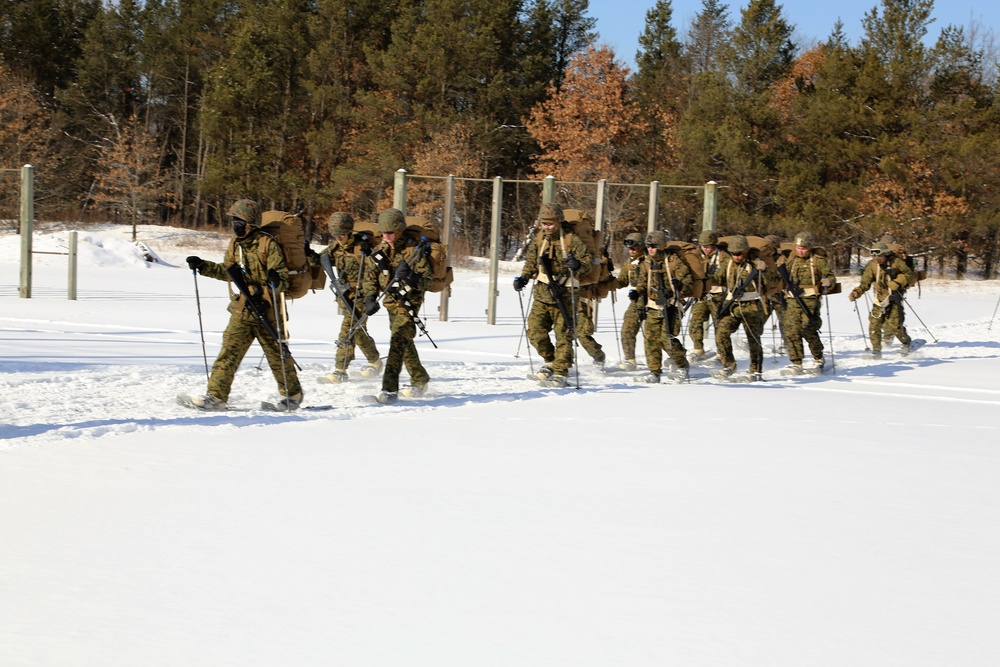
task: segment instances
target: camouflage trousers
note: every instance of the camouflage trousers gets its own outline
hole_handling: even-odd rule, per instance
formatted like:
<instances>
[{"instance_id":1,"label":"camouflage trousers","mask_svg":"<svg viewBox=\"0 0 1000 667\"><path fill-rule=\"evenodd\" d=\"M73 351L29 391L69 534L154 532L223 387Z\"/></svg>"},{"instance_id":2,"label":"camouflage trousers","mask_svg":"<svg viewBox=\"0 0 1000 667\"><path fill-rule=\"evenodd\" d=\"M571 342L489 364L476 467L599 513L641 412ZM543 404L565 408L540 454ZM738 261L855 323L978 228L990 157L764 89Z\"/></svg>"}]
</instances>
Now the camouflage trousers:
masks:
<instances>
[{"instance_id":1,"label":"camouflage trousers","mask_svg":"<svg viewBox=\"0 0 1000 667\"><path fill-rule=\"evenodd\" d=\"M625 360L636 360L636 341L641 325L639 321L640 310L636 302L630 302L623 316L621 332L621 341Z\"/></svg>"},{"instance_id":2,"label":"camouflage trousers","mask_svg":"<svg viewBox=\"0 0 1000 667\"><path fill-rule=\"evenodd\" d=\"M792 363L802 363L804 356L804 348L803 339L808 345L812 357L817 360L823 357L824 348L819 332L822 327L821 310L821 303L818 297L803 297L806 307L815 314L811 319L794 300L787 302L782 319L784 339L787 345L789 358Z\"/></svg>"},{"instance_id":3,"label":"camouflage trousers","mask_svg":"<svg viewBox=\"0 0 1000 667\"><path fill-rule=\"evenodd\" d=\"M400 375L404 364L409 375L412 384L426 384L430 378L425 368L421 364L414 341L416 334L416 326L411 316L400 307L387 307L390 323L390 345L383 372L382 391L394 392L398 391Z\"/></svg>"},{"instance_id":4,"label":"camouflage trousers","mask_svg":"<svg viewBox=\"0 0 1000 667\"><path fill-rule=\"evenodd\" d=\"M681 320L678 309L674 307L670 307L672 331L667 331L667 320L661 311L651 308L647 310L647 317L644 323L644 331L646 362L650 371L657 374L662 373L662 352L666 350L671 360L679 368L687 367L686 350L678 338L681 330Z\"/></svg>"},{"instance_id":5,"label":"camouflage trousers","mask_svg":"<svg viewBox=\"0 0 1000 667\"><path fill-rule=\"evenodd\" d=\"M705 325L710 319L714 322L717 316L718 308L721 303L723 295L720 294L718 298L714 297L710 299L700 299L692 308L688 326L688 330L695 350L704 350Z\"/></svg>"},{"instance_id":6,"label":"camouflage trousers","mask_svg":"<svg viewBox=\"0 0 1000 667\"><path fill-rule=\"evenodd\" d=\"M537 291L527 320L528 339L546 364L550 364L557 375L567 376L573 364L572 322L566 322L558 306L538 298ZM554 332L556 342L554 347L549 335L550 331Z\"/></svg>"},{"instance_id":7,"label":"camouflage trousers","mask_svg":"<svg viewBox=\"0 0 1000 667\"><path fill-rule=\"evenodd\" d=\"M282 396L293 396L303 392L298 379L294 360L288 355L282 363L280 345L259 324L242 321L238 313L232 316L223 334L222 347L213 365L208 383L207 394L227 402L237 370L254 340L258 341L264 353Z\"/></svg>"},{"instance_id":8,"label":"camouflage trousers","mask_svg":"<svg viewBox=\"0 0 1000 667\"><path fill-rule=\"evenodd\" d=\"M593 336L596 328L593 319L593 309L591 303L585 299L578 299L577 318L576 325L577 337L581 345L595 361L600 361L605 359L605 354L602 347Z\"/></svg>"},{"instance_id":9,"label":"camouflage trousers","mask_svg":"<svg viewBox=\"0 0 1000 667\"><path fill-rule=\"evenodd\" d=\"M763 350L761 342L761 337L766 317L759 301L736 303L727 315L718 319L716 323L716 343L720 361L724 367L735 367L735 361L731 336L743 325L750 353L750 372L758 373L762 372L763 364Z\"/></svg>"},{"instance_id":10,"label":"camouflage trousers","mask_svg":"<svg viewBox=\"0 0 1000 667\"><path fill-rule=\"evenodd\" d=\"M338 338L338 347L335 358L336 370L346 372L349 365L355 358L355 347L360 348L366 359L370 363L375 363L380 356L376 345L373 339L363 327L359 327L352 336L350 341L346 339L351 328L363 314L363 310L359 308L354 315L348 314L343 317Z\"/></svg>"},{"instance_id":11,"label":"camouflage trousers","mask_svg":"<svg viewBox=\"0 0 1000 667\"><path fill-rule=\"evenodd\" d=\"M911 340L904 325L905 313L901 303L891 303L884 308L876 305L872 308L869 319L869 333L873 351L881 351L884 336L891 341L893 337L897 338L901 344L906 345L910 344Z\"/></svg>"}]
</instances>

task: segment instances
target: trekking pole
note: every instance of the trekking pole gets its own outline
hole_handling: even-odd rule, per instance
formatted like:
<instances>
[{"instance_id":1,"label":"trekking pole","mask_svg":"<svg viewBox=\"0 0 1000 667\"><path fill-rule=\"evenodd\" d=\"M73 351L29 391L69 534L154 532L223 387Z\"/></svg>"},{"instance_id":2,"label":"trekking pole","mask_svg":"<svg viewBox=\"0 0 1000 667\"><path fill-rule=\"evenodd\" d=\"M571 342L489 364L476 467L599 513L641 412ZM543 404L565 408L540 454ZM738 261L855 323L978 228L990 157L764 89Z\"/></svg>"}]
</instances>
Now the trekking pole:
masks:
<instances>
[{"instance_id":1,"label":"trekking pole","mask_svg":"<svg viewBox=\"0 0 1000 667\"><path fill-rule=\"evenodd\" d=\"M771 327L772 335L772 355L773 363L775 364L779 363L777 355L776 331L778 327L777 320L778 322L778 317L775 309L772 309L772 313L774 316L774 322Z\"/></svg>"},{"instance_id":2,"label":"trekking pole","mask_svg":"<svg viewBox=\"0 0 1000 667\"><path fill-rule=\"evenodd\" d=\"M859 309L855 299L854 308L858 318L859 326L861 330L866 352L870 352L870 348L868 345L868 337L865 331Z\"/></svg>"},{"instance_id":3,"label":"trekking pole","mask_svg":"<svg viewBox=\"0 0 1000 667\"><path fill-rule=\"evenodd\" d=\"M279 347L281 364L283 387L285 392L286 404L285 402L286 411L290 411L288 391L287 371L285 362L286 352L286 341L287 337L285 329L282 325L279 311L277 293L273 286L269 286L272 298L272 304L274 312L275 322L280 338L276 341Z\"/></svg>"},{"instance_id":4,"label":"trekking pole","mask_svg":"<svg viewBox=\"0 0 1000 667\"><path fill-rule=\"evenodd\" d=\"M988 331L991 330L993 320L995 319L997 312L998 308L1000 308L1000 297L998 297L998 300L992 316L988 327Z\"/></svg>"},{"instance_id":5,"label":"trekking pole","mask_svg":"<svg viewBox=\"0 0 1000 667\"><path fill-rule=\"evenodd\" d=\"M578 360L578 350L579 344L577 336L577 313L576 294L574 284L576 282L574 270L570 270L570 288L572 321L573 359L576 377L576 389L580 390L580 376Z\"/></svg>"},{"instance_id":6,"label":"trekking pole","mask_svg":"<svg viewBox=\"0 0 1000 667\"><path fill-rule=\"evenodd\" d=\"M830 347L831 367L834 376L836 374L836 368L835 355L833 343L831 313L828 294L824 295L827 309L827 322L829 342Z\"/></svg>"},{"instance_id":7,"label":"trekking pole","mask_svg":"<svg viewBox=\"0 0 1000 667\"><path fill-rule=\"evenodd\" d=\"M206 346L200 301L200 295L197 277L197 270L193 270L192 273L194 280L199 328L205 368L206 378L210 380L210 375L208 363Z\"/></svg>"},{"instance_id":8,"label":"trekking pole","mask_svg":"<svg viewBox=\"0 0 1000 667\"><path fill-rule=\"evenodd\" d=\"M610 292L614 330L615 332L616 346L619 356L619 364L623 363L623 355L621 342L619 336L619 330L617 322L616 309L615 311L616 295L614 290Z\"/></svg>"},{"instance_id":9,"label":"trekking pole","mask_svg":"<svg viewBox=\"0 0 1000 667\"><path fill-rule=\"evenodd\" d=\"M930 330L916 311L909 302L904 295L902 299L907 305L911 310L934 341L935 343L939 342Z\"/></svg>"},{"instance_id":10,"label":"trekking pole","mask_svg":"<svg viewBox=\"0 0 1000 667\"><path fill-rule=\"evenodd\" d=\"M514 355L515 359L519 358L519 353L522 340L527 337L527 327L525 310L522 292L518 291L519 302L522 316L522 331L519 339L517 351ZM529 343L526 347L529 364L529 368L532 375L534 375L533 364L530 351L530 340ZM531 298L529 295L529 308L530 310Z\"/></svg>"}]
</instances>

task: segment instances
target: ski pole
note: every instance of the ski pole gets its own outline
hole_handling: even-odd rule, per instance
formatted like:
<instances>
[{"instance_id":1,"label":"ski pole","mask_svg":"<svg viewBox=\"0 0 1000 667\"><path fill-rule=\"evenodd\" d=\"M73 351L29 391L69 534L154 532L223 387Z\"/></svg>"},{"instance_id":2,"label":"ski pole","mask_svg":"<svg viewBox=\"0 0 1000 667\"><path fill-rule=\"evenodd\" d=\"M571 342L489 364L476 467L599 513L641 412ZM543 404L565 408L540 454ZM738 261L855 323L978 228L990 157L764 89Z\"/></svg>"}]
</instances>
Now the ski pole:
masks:
<instances>
[{"instance_id":1,"label":"ski pole","mask_svg":"<svg viewBox=\"0 0 1000 667\"><path fill-rule=\"evenodd\" d=\"M619 328L617 323L617 319L615 307L616 301L616 295L613 289L610 293L614 330L615 332L616 346L619 356L619 364L623 363L623 355L621 342L619 336Z\"/></svg>"},{"instance_id":2,"label":"ski pole","mask_svg":"<svg viewBox=\"0 0 1000 667\"><path fill-rule=\"evenodd\" d=\"M205 368L206 378L210 381L210 375L208 363L206 346L200 301L200 295L197 277L198 273L197 270L193 270L192 273L194 280L199 328Z\"/></svg>"},{"instance_id":3,"label":"ski pole","mask_svg":"<svg viewBox=\"0 0 1000 667\"><path fill-rule=\"evenodd\" d=\"M998 297L998 300L992 316L988 327L988 331L991 330L993 320L995 319L997 312L998 308L1000 308L1000 297Z\"/></svg>"},{"instance_id":4,"label":"ski pole","mask_svg":"<svg viewBox=\"0 0 1000 667\"><path fill-rule=\"evenodd\" d=\"M520 346L523 339L527 337L527 327L525 311L522 292L518 291L519 300L522 317L522 330L521 335L519 338L518 347L514 357L519 359ZM530 340L529 343L526 347L529 364L529 368L532 375L534 374L533 363L530 350ZM531 299L529 295L529 309L530 307Z\"/></svg>"},{"instance_id":5,"label":"ski pole","mask_svg":"<svg viewBox=\"0 0 1000 667\"><path fill-rule=\"evenodd\" d=\"M865 331L858 306L855 299L854 308L858 318L859 326L861 330L866 352L870 352L870 348L868 345L868 337Z\"/></svg>"},{"instance_id":6,"label":"ski pole","mask_svg":"<svg viewBox=\"0 0 1000 667\"><path fill-rule=\"evenodd\" d=\"M832 334L832 327L831 312L829 302L829 294L824 295L827 309L827 322L829 342L830 347L831 367L834 375L836 375L836 365Z\"/></svg>"},{"instance_id":7,"label":"ski pole","mask_svg":"<svg viewBox=\"0 0 1000 667\"><path fill-rule=\"evenodd\" d=\"M903 300L911 310L934 341L935 343L939 342L930 330L916 311L909 302L904 295Z\"/></svg>"},{"instance_id":8,"label":"ski pole","mask_svg":"<svg viewBox=\"0 0 1000 667\"><path fill-rule=\"evenodd\" d=\"M285 361L286 353L285 339L287 339L285 328L281 326L282 322L279 312L277 293L273 286L269 286L271 292L275 321L280 338L276 341L279 347L281 364L283 388L285 393L286 400L285 405L286 411L290 411L290 407L288 389L287 373Z\"/></svg>"},{"instance_id":9,"label":"ski pole","mask_svg":"<svg viewBox=\"0 0 1000 667\"><path fill-rule=\"evenodd\" d=\"M580 390L580 376L578 360L578 348L579 344L577 334L577 304L576 300L577 296L575 286L576 280L574 271L570 268L570 286L569 288L571 300L573 348L573 361L575 369L576 379L576 389Z\"/></svg>"}]
</instances>

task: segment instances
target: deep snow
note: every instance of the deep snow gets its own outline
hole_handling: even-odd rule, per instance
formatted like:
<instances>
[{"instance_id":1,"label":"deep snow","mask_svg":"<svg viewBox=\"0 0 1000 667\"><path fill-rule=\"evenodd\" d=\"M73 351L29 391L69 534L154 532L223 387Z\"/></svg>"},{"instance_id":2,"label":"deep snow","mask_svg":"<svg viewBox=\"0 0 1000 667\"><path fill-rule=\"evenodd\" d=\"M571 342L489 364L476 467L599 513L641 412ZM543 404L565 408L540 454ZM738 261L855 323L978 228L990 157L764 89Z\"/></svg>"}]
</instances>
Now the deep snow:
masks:
<instances>
[{"instance_id":1,"label":"deep snow","mask_svg":"<svg viewBox=\"0 0 1000 667\"><path fill-rule=\"evenodd\" d=\"M36 254L34 298L18 299L18 238L0 234L0 535L0 665L845 665L993 665L1000 654L999 391L1000 321L990 325L999 290L994 282L930 280L908 298L933 335L909 315L910 334L931 341L913 356L866 360L858 317L844 295L830 299L836 375L794 380L780 377L768 326L764 385L637 385L628 374L599 375L581 350L580 389L543 390L523 378L538 356L526 354L517 295L508 287L518 265L504 265L497 326L485 325L488 276L474 266L458 271L447 322L438 322L432 295L424 316L438 349L418 337L418 349L433 378L430 397L389 407L361 406L358 396L378 390L377 380L318 386L314 379L331 368L338 317L330 292L306 296L292 307L292 349L302 366L307 405L332 405L330 411L197 413L174 405L175 393L204 391L205 375L192 275L182 263L188 253L218 260L225 239L161 227L140 227L140 238L163 262L148 265L128 241L130 227L82 228L79 301L66 301L66 257ZM245 409L274 394L274 383L253 347L237 379L230 403ZM224 283L197 279L210 364L226 322ZM598 339L617 362L610 301L604 301ZM35 250L58 250L67 233L36 233ZM385 355L387 320L379 312L370 328Z\"/></svg>"}]
</instances>

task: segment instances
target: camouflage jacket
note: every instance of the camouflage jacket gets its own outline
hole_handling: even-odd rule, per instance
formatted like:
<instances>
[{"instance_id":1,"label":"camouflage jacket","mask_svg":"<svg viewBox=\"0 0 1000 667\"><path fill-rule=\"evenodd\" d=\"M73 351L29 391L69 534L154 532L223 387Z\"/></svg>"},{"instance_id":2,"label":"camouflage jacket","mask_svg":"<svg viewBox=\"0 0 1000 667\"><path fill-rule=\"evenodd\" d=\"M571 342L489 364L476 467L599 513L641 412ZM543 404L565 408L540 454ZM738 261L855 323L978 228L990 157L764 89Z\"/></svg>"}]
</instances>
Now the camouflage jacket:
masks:
<instances>
[{"instance_id":1,"label":"camouflage jacket","mask_svg":"<svg viewBox=\"0 0 1000 667\"><path fill-rule=\"evenodd\" d=\"M859 287L862 293L874 285L874 301L876 305L884 307L889 304L891 294L890 283L897 285L900 295L905 294L906 287L916 283L916 275L903 259L895 255L891 255L882 265L876 259L872 259L866 266L862 275Z\"/></svg>"},{"instance_id":2,"label":"camouflage jacket","mask_svg":"<svg viewBox=\"0 0 1000 667\"><path fill-rule=\"evenodd\" d=\"M332 265L338 272L341 278L349 284L351 288L350 296L356 293L362 280L362 263L363 259L360 249L360 237L351 231L345 238L343 243L336 240L319 254L326 254L330 255ZM310 265L319 265L318 257L310 257Z\"/></svg>"},{"instance_id":3,"label":"camouflage jacket","mask_svg":"<svg viewBox=\"0 0 1000 667\"><path fill-rule=\"evenodd\" d=\"M559 285L565 286L568 290L578 287L572 283L569 269L565 265L565 257L571 253L580 263L582 268L592 266L593 258L585 243L574 234L562 232L558 238L549 239L540 234L530 243L521 275L524 279L534 279L541 283L548 283L549 279L542 265L543 258L548 258L551 268L552 278ZM550 288L537 289L537 282L533 297L541 303L555 305L557 301ZM576 298L571 293L570 298Z\"/></svg>"},{"instance_id":4,"label":"camouflage jacket","mask_svg":"<svg viewBox=\"0 0 1000 667\"><path fill-rule=\"evenodd\" d=\"M205 261L198 271L203 275L210 278L231 282L226 269L234 263L241 265L247 285L254 296L261 295L265 303L269 321L273 321L270 290L267 286L267 274L272 269L279 275L279 284L275 291L279 293L284 292L288 287L288 273L281 248L273 238L257 229L242 238L235 238L229 244L222 263ZM231 301L228 307L229 312L240 317L241 321L256 322L256 317L245 306L245 298L230 284Z\"/></svg>"},{"instance_id":5,"label":"camouflage jacket","mask_svg":"<svg viewBox=\"0 0 1000 667\"><path fill-rule=\"evenodd\" d=\"M408 293L406 300L415 313L422 305L424 294L431 284L432 270L429 260L420 248L409 245L403 235L398 235L394 244L390 245L384 240L373 249L371 256L366 258L361 287L361 295L365 300L370 296L377 296L394 284L397 267L405 261L419 278L416 286ZM391 292L386 294L383 304L390 310L400 313L406 313L406 305L393 296Z\"/></svg>"},{"instance_id":6,"label":"camouflage jacket","mask_svg":"<svg viewBox=\"0 0 1000 667\"><path fill-rule=\"evenodd\" d=\"M676 307L683 301L681 294L691 288L693 278L689 268L674 252L661 255L659 250L656 256L647 256L646 260L643 265L643 273L640 278L642 287L640 291L647 299L647 308L654 311L663 310L664 305L660 288L660 276L663 280L663 286L669 295L666 300L666 307Z\"/></svg>"},{"instance_id":7,"label":"camouflage jacket","mask_svg":"<svg viewBox=\"0 0 1000 667\"><path fill-rule=\"evenodd\" d=\"M729 254L724 261L720 263L720 267L716 274L716 280L726 289L726 300L733 298L733 293L741 287L748 279L752 271L756 267L758 272L751 284L747 286L738 303L734 304L734 308L751 303L760 304L766 308L764 297L770 287L776 286L780 281L780 277L775 269L770 267L761 259L747 260L738 263Z\"/></svg>"},{"instance_id":8,"label":"camouflage jacket","mask_svg":"<svg viewBox=\"0 0 1000 667\"><path fill-rule=\"evenodd\" d=\"M628 287L639 290L641 286L644 290L644 283L640 285L640 279L644 278L646 274L646 270L645 265L647 261L647 255L640 255L635 258L629 258L620 271L615 284L617 289Z\"/></svg>"},{"instance_id":9,"label":"camouflage jacket","mask_svg":"<svg viewBox=\"0 0 1000 667\"><path fill-rule=\"evenodd\" d=\"M831 267L825 258L811 252L807 258L801 258L793 252L783 263L793 284L786 288L797 287L803 290L801 297L806 305L812 310L822 293L836 284L836 278ZM786 289L787 304L796 303L790 289Z\"/></svg>"},{"instance_id":10,"label":"camouflage jacket","mask_svg":"<svg viewBox=\"0 0 1000 667\"><path fill-rule=\"evenodd\" d=\"M731 256L725 251L717 248L712 254L705 257L705 283L704 298L715 299L720 299L725 296L726 290L724 276L721 272L720 267L728 261L732 260Z\"/></svg>"}]
</instances>

